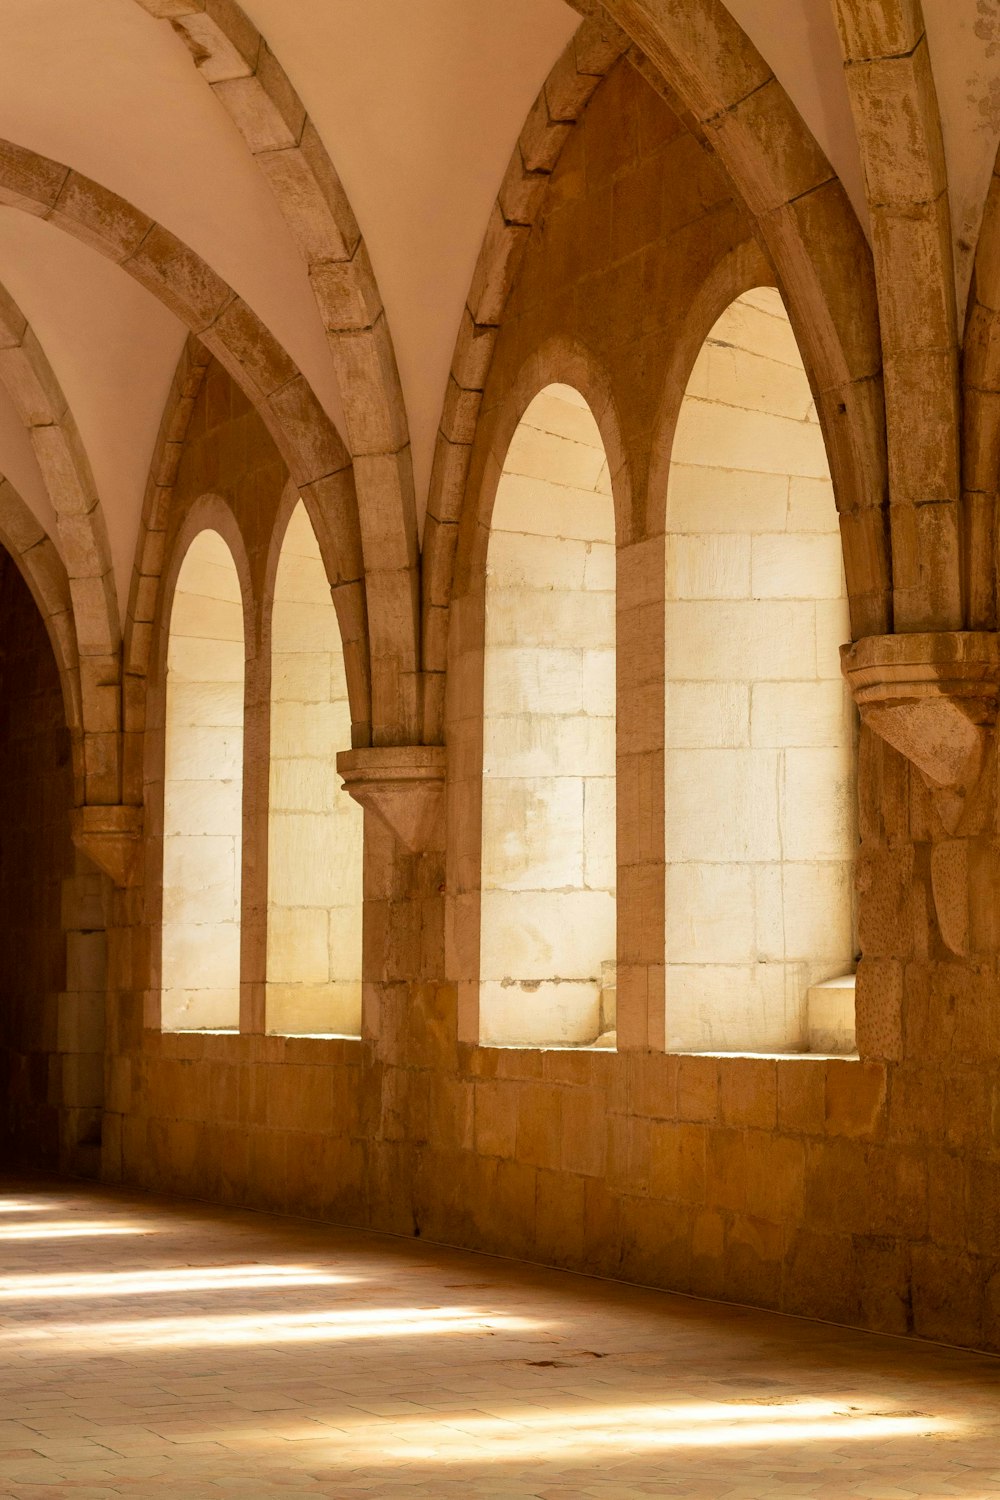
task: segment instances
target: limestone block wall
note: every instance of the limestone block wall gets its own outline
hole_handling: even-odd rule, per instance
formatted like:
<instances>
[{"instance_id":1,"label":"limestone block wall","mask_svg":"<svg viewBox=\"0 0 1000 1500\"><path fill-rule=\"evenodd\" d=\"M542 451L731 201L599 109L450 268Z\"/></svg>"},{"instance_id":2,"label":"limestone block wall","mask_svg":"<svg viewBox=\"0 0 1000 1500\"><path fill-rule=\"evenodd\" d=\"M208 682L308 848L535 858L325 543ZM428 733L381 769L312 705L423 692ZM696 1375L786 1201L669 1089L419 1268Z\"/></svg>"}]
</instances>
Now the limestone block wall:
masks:
<instances>
[{"instance_id":1,"label":"limestone block wall","mask_svg":"<svg viewBox=\"0 0 1000 1500\"><path fill-rule=\"evenodd\" d=\"M271 628L270 786L269 790L266 1025L269 1032L288 1034L359 1034L361 1025L362 891L363 812L342 787L333 769L336 751L351 748L351 717L339 624L319 546L301 500L288 520L275 581Z\"/></svg>"},{"instance_id":2,"label":"limestone block wall","mask_svg":"<svg viewBox=\"0 0 1000 1500\"><path fill-rule=\"evenodd\" d=\"M854 705L840 672L839 647L851 634L839 528L823 437L795 338L777 290L761 288L740 295L715 323L691 371L674 435L667 500L666 595L666 872L667 1038L670 1049L796 1050L806 1044L806 994L811 984L851 972L854 966L853 867L857 844Z\"/></svg>"},{"instance_id":3,"label":"limestone block wall","mask_svg":"<svg viewBox=\"0 0 1000 1500\"><path fill-rule=\"evenodd\" d=\"M166 689L162 885L162 1025L169 1030L235 1029L239 1026L243 815L244 632L242 592L231 552L217 531L199 531L186 554L177 579L170 612Z\"/></svg>"},{"instance_id":4,"label":"limestone block wall","mask_svg":"<svg viewBox=\"0 0 1000 1500\"><path fill-rule=\"evenodd\" d=\"M613 1017L602 1016L602 997L616 953L615 856L615 536L608 464L597 426L582 396L557 383L537 394L523 415L508 450L494 506L487 561L484 678L480 1036L487 1043L590 1043L613 1026Z\"/></svg>"},{"instance_id":5,"label":"limestone block wall","mask_svg":"<svg viewBox=\"0 0 1000 1500\"><path fill-rule=\"evenodd\" d=\"M504 311L482 400L449 629L448 812L423 856L406 853L371 816L365 830L365 1018L362 1038L264 1035L267 772L257 640L248 636L245 874L242 1029L239 1034L165 1033L142 1000L155 975L156 796L146 803L152 830L145 888L119 895L112 948L103 1168L108 1179L345 1222L881 1329L1000 1349L1000 1168L995 841L996 749L966 829L948 836L925 787L898 754L863 732L859 750L860 821L858 1010L860 1059L678 1055L665 1052L666 604L665 551L670 440L703 340L730 303L769 276L744 214L706 144L625 63L611 72L567 138ZM604 436L617 512L618 1049L483 1046L478 1039L484 612L487 529L478 508L530 398L555 381L581 391ZM207 490L220 496L245 543L256 611L267 589L266 558L287 477L261 423L214 366L192 417L166 545ZM148 698L147 744L161 731L156 685ZM937 903L948 912L949 948Z\"/></svg>"},{"instance_id":6,"label":"limestone block wall","mask_svg":"<svg viewBox=\"0 0 1000 1500\"><path fill-rule=\"evenodd\" d=\"M8 554L0 548L0 1161L38 1166L73 1165L74 1129L82 1123L65 1116L79 1102L72 1075L80 1070L70 1061L64 1086L60 1039L69 1053L67 1027L80 1020L80 1007L71 991L63 917L64 884L73 874L76 862L68 828L73 798L69 740L57 667L41 617L26 584ZM87 957L88 934L74 932L73 977L78 983ZM103 1033L87 1050L96 1055L98 1081L103 1074ZM103 968L93 976L103 1005Z\"/></svg>"}]
</instances>

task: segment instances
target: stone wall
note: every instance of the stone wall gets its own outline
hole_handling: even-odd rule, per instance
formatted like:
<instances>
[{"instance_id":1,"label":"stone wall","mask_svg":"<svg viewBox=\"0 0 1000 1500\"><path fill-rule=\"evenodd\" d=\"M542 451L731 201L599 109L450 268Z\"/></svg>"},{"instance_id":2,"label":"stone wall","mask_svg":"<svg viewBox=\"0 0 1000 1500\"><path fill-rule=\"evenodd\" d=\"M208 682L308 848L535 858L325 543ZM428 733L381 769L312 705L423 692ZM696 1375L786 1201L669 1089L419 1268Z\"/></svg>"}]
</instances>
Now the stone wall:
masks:
<instances>
[{"instance_id":1,"label":"stone wall","mask_svg":"<svg viewBox=\"0 0 1000 1500\"><path fill-rule=\"evenodd\" d=\"M263 427L214 367L199 401L176 495L167 555L181 556L196 514L228 515L255 626L248 634L241 1034L169 1035L141 1023L158 918L157 735L162 736L161 682L149 684L146 887L117 897L104 1170L108 1179L364 1225L846 1322L1000 1349L996 937L988 903L969 908L968 860L989 871L996 803L993 767L978 800L976 841L947 837L928 794L897 753L861 733L859 1059L667 1055L665 817L666 494L671 441L688 379L706 335L733 298L768 282L770 271L710 151L625 63L611 73L568 138L528 244L497 341L477 428L459 547L449 641L447 814L425 854L406 853L371 813L365 817L364 1038L268 1037L264 1023L268 703L259 624L285 479ZM484 623L489 522L505 453L528 402L553 381L575 387L592 409L608 458L617 534L618 1050L478 1046Z\"/></svg>"},{"instance_id":2,"label":"stone wall","mask_svg":"<svg viewBox=\"0 0 1000 1500\"><path fill-rule=\"evenodd\" d=\"M778 292L762 287L735 300L713 327L691 371L674 436L667 501L666 707L667 1039L671 1049L807 1050L809 987L854 970L853 867L857 844L854 743L856 710L840 670L839 647L851 634L836 506L816 410L795 339Z\"/></svg>"},{"instance_id":3,"label":"stone wall","mask_svg":"<svg viewBox=\"0 0 1000 1500\"><path fill-rule=\"evenodd\" d=\"M610 1005L616 947L615 874L615 528L608 467L598 428L583 399L569 387L555 385L537 395L523 416L507 453L493 514L487 564L484 675L482 883L482 943L480 961L480 1037L486 1043L591 1043L615 1027Z\"/></svg>"}]
</instances>

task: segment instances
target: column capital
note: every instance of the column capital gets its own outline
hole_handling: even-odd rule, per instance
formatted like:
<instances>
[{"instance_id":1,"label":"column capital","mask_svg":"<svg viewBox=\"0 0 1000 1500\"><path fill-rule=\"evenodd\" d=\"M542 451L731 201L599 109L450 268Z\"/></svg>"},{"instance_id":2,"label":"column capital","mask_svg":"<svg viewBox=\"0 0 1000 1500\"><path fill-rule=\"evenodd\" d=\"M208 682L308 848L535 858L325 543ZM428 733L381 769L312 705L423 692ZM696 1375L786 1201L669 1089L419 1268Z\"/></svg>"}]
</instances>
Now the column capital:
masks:
<instances>
[{"instance_id":1,"label":"column capital","mask_svg":"<svg viewBox=\"0 0 1000 1500\"><path fill-rule=\"evenodd\" d=\"M337 753L336 765L346 790L363 807L374 814L411 853L421 853L428 849L443 809L446 766L446 747L434 745L409 745L403 746L361 748Z\"/></svg>"},{"instance_id":2,"label":"column capital","mask_svg":"<svg viewBox=\"0 0 1000 1500\"><path fill-rule=\"evenodd\" d=\"M988 742L996 722L1000 680L1000 637L994 632L941 631L866 637L841 648L842 669L851 688L863 722L915 765L932 794L945 828L954 833L982 771Z\"/></svg>"},{"instance_id":3,"label":"column capital","mask_svg":"<svg viewBox=\"0 0 1000 1500\"><path fill-rule=\"evenodd\" d=\"M71 815L71 833L75 846L98 866L117 886L126 887L135 883L139 875L143 828L143 810L141 806L116 804L112 805L85 805L74 809Z\"/></svg>"}]
</instances>

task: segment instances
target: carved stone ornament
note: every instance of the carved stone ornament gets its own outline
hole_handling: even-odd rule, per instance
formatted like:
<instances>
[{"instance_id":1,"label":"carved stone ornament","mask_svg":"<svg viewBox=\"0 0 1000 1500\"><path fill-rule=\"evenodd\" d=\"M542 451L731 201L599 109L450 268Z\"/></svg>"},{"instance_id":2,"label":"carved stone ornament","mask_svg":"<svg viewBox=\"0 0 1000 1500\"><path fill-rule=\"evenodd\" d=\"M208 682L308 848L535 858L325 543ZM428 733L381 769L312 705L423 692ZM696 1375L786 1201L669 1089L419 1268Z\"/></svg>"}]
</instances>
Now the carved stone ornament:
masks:
<instances>
[{"instance_id":1,"label":"carved stone ornament","mask_svg":"<svg viewBox=\"0 0 1000 1500\"><path fill-rule=\"evenodd\" d=\"M139 874L143 826L143 808L133 805L86 805L73 810L71 817L71 832L74 844L121 888L134 884Z\"/></svg>"},{"instance_id":2,"label":"carved stone ornament","mask_svg":"<svg viewBox=\"0 0 1000 1500\"><path fill-rule=\"evenodd\" d=\"M987 750L996 721L1000 674L1000 638L993 632L935 632L867 637L841 648L842 666L864 723L915 765L932 794L939 815L948 832L954 832L985 765Z\"/></svg>"},{"instance_id":3,"label":"carved stone ornament","mask_svg":"<svg viewBox=\"0 0 1000 1500\"><path fill-rule=\"evenodd\" d=\"M427 849L443 808L446 764L446 752L443 746L410 746L362 748L338 753L336 765L346 790L363 807L374 814L409 851L419 853Z\"/></svg>"}]
</instances>

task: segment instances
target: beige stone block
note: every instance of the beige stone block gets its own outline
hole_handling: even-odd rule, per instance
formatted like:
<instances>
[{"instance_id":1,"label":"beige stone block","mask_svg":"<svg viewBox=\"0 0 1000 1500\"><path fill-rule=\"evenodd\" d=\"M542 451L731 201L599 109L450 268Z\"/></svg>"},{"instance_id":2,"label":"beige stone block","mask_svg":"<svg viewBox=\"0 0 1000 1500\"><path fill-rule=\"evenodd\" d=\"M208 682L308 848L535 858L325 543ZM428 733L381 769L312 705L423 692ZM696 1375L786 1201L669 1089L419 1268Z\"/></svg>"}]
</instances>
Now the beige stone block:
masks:
<instances>
[{"instance_id":1,"label":"beige stone block","mask_svg":"<svg viewBox=\"0 0 1000 1500\"><path fill-rule=\"evenodd\" d=\"M568 643L584 649L602 647L615 639L615 595L562 591L543 591L506 587L488 591L486 605L486 646L517 646L560 647Z\"/></svg>"},{"instance_id":2,"label":"beige stone block","mask_svg":"<svg viewBox=\"0 0 1000 1500\"><path fill-rule=\"evenodd\" d=\"M583 780L577 776L519 779L491 777L483 783L483 886L492 889L542 891L583 885Z\"/></svg>"},{"instance_id":3,"label":"beige stone block","mask_svg":"<svg viewBox=\"0 0 1000 1500\"><path fill-rule=\"evenodd\" d=\"M168 651L168 663L172 664L175 644L180 640L198 641L211 659L211 642L243 643L243 611L241 602L206 596L178 589L174 596L171 618L171 642Z\"/></svg>"},{"instance_id":4,"label":"beige stone block","mask_svg":"<svg viewBox=\"0 0 1000 1500\"><path fill-rule=\"evenodd\" d=\"M486 570L488 587L551 590L579 590L583 588L588 555L588 543L563 537L528 535L500 530L494 525L490 537Z\"/></svg>"},{"instance_id":5,"label":"beige stone block","mask_svg":"<svg viewBox=\"0 0 1000 1500\"><path fill-rule=\"evenodd\" d=\"M312 602L283 600L275 602L272 619L272 650L279 652L321 652L333 655L341 652L341 639L336 611L327 588L324 602Z\"/></svg>"},{"instance_id":6,"label":"beige stone block","mask_svg":"<svg viewBox=\"0 0 1000 1500\"><path fill-rule=\"evenodd\" d=\"M849 1053L856 1049L855 998L855 974L847 974L810 987L807 993L807 1037L809 1050L813 1052Z\"/></svg>"},{"instance_id":7,"label":"beige stone block","mask_svg":"<svg viewBox=\"0 0 1000 1500\"><path fill-rule=\"evenodd\" d=\"M504 986L494 981L484 981L480 988L480 1039L486 1045L516 1042L525 1046L578 1045L594 1041L599 1032L599 987L596 982L543 982L529 990L519 985Z\"/></svg>"},{"instance_id":8,"label":"beige stone block","mask_svg":"<svg viewBox=\"0 0 1000 1500\"><path fill-rule=\"evenodd\" d=\"M794 365L752 348L735 348L727 341L717 340L710 334L693 368L685 394L685 400L696 398L747 411L755 411L799 421L808 420L813 412L812 395L801 363ZM768 319L776 327L780 326L778 319Z\"/></svg>"},{"instance_id":9,"label":"beige stone block","mask_svg":"<svg viewBox=\"0 0 1000 1500\"><path fill-rule=\"evenodd\" d=\"M485 655L484 676L485 712L487 716L514 711L520 714L577 714L584 710L584 654L579 650L568 648L537 650L524 646L491 646Z\"/></svg>"},{"instance_id":10,"label":"beige stone block","mask_svg":"<svg viewBox=\"0 0 1000 1500\"><path fill-rule=\"evenodd\" d=\"M750 689L746 684L731 682L671 682L666 683L666 743L669 748L717 748L747 746L750 741Z\"/></svg>"},{"instance_id":11,"label":"beige stone block","mask_svg":"<svg viewBox=\"0 0 1000 1500\"><path fill-rule=\"evenodd\" d=\"M187 780L210 784L241 780L243 765L243 741L242 728L228 727L180 726L172 725L168 716L166 743L166 782Z\"/></svg>"},{"instance_id":12,"label":"beige stone block","mask_svg":"<svg viewBox=\"0 0 1000 1500\"><path fill-rule=\"evenodd\" d=\"M709 610L697 602L677 601L666 604L666 672L671 680L744 681L795 679L801 677L803 661L815 661L816 608L810 603L779 601L720 601Z\"/></svg>"},{"instance_id":13,"label":"beige stone block","mask_svg":"<svg viewBox=\"0 0 1000 1500\"><path fill-rule=\"evenodd\" d=\"M612 543L593 541L586 543L586 553L583 589L589 592L612 592L616 589L617 563L616 549Z\"/></svg>"},{"instance_id":14,"label":"beige stone block","mask_svg":"<svg viewBox=\"0 0 1000 1500\"><path fill-rule=\"evenodd\" d=\"M208 650L206 643L200 639L172 636L169 652L169 678L185 682L232 683L242 689L245 653L242 641L212 641Z\"/></svg>"},{"instance_id":15,"label":"beige stone block","mask_svg":"<svg viewBox=\"0 0 1000 1500\"><path fill-rule=\"evenodd\" d=\"M723 341L736 350L748 351L798 370L804 379L801 355L779 291L772 287L760 287L742 295L731 303L710 331L709 338Z\"/></svg>"},{"instance_id":16,"label":"beige stone block","mask_svg":"<svg viewBox=\"0 0 1000 1500\"><path fill-rule=\"evenodd\" d=\"M839 519L834 496L832 481L828 478L807 478L793 475L789 480L787 521L786 526L787 532L794 532L839 535Z\"/></svg>"},{"instance_id":17,"label":"beige stone block","mask_svg":"<svg viewBox=\"0 0 1000 1500\"><path fill-rule=\"evenodd\" d=\"M668 532L676 534L781 532L785 528L788 512L789 477L784 473L757 473L718 468L702 463L682 463L674 453L670 468L667 505Z\"/></svg>"},{"instance_id":18,"label":"beige stone block","mask_svg":"<svg viewBox=\"0 0 1000 1500\"><path fill-rule=\"evenodd\" d=\"M270 763L270 784L269 805L272 812L306 812L318 815L332 812L342 799L337 787L337 778L331 758L273 758ZM364 816L359 806L357 810L359 822Z\"/></svg>"},{"instance_id":19,"label":"beige stone block","mask_svg":"<svg viewBox=\"0 0 1000 1500\"><path fill-rule=\"evenodd\" d=\"M724 749L713 750L680 750L666 751L666 844L669 860L731 863L746 860L773 860L782 854L779 819L777 752Z\"/></svg>"},{"instance_id":20,"label":"beige stone block","mask_svg":"<svg viewBox=\"0 0 1000 1500\"><path fill-rule=\"evenodd\" d=\"M227 923L238 917L240 904L239 869L241 841L232 835L186 834L166 836L163 846L163 916L165 922Z\"/></svg>"},{"instance_id":21,"label":"beige stone block","mask_svg":"<svg viewBox=\"0 0 1000 1500\"><path fill-rule=\"evenodd\" d=\"M612 775L590 776L584 782L584 817L583 830L584 856L583 879L587 888L615 892L617 880L616 849L616 778Z\"/></svg>"},{"instance_id":22,"label":"beige stone block","mask_svg":"<svg viewBox=\"0 0 1000 1500\"><path fill-rule=\"evenodd\" d=\"M854 709L849 689L843 679L817 682L757 683L751 687L751 743L756 746L840 747L852 742Z\"/></svg>"},{"instance_id":23,"label":"beige stone block","mask_svg":"<svg viewBox=\"0 0 1000 1500\"><path fill-rule=\"evenodd\" d=\"M268 900L276 906L340 905L340 892L361 890L362 858L361 841L355 835L349 839L335 840L317 837L316 820L312 814L290 813L273 813L270 820L270 846L268 866Z\"/></svg>"},{"instance_id":24,"label":"beige stone block","mask_svg":"<svg viewBox=\"0 0 1000 1500\"><path fill-rule=\"evenodd\" d=\"M746 599L750 597L751 569L751 542L750 537L728 534L692 535L672 534L667 537L667 597L671 599Z\"/></svg>"},{"instance_id":25,"label":"beige stone block","mask_svg":"<svg viewBox=\"0 0 1000 1500\"><path fill-rule=\"evenodd\" d=\"M708 864L691 862L669 864L666 873L666 952L670 964L749 963L755 958L756 933L754 868L746 864Z\"/></svg>"},{"instance_id":26,"label":"beige stone block","mask_svg":"<svg viewBox=\"0 0 1000 1500\"><path fill-rule=\"evenodd\" d=\"M234 728L242 731L244 714L242 679L236 687L231 682L199 681L187 681L172 675L169 689L169 715L172 726L208 726Z\"/></svg>"},{"instance_id":27,"label":"beige stone block","mask_svg":"<svg viewBox=\"0 0 1000 1500\"><path fill-rule=\"evenodd\" d=\"M172 921L163 923L162 977L164 989L238 990L240 966L240 927L238 921L206 923Z\"/></svg>"},{"instance_id":28,"label":"beige stone block","mask_svg":"<svg viewBox=\"0 0 1000 1500\"><path fill-rule=\"evenodd\" d=\"M852 639L849 608L846 598L839 599L817 600L815 606L816 674L819 678L832 679L839 675L840 663L840 647Z\"/></svg>"},{"instance_id":29,"label":"beige stone block","mask_svg":"<svg viewBox=\"0 0 1000 1500\"><path fill-rule=\"evenodd\" d=\"M481 913L481 974L484 979L545 980L556 976L599 981L602 964L615 954L616 942L616 902L607 892L579 890L525 894L498 890L483 890Z\"/></svg>"},{"instance_id":30,"label":"beige stone block","mask_svg":"<svg viewBox=\"0 0 1000 1500\"><path fill-rule=\"evenodd\" d=\"M499 483L493 514L493 524L504 531L532 535L563 537L613 544L615 539L614 512L610 498L592 488L576 486L569 483L553 484L545 479L506 472Z\"/></svg>"},{"instance_id":31,"label":"beige stone block","mask_svg":"<svg viewBox=\"0 0 1000 1500\"><path fill-rule=\"evenodd\" d=\"M239 990L237 985L226 987L188 989L164 986L162 995L161 1022L163 1031L208 1030L237 1030L239 1025Z\"/></svg>"},{"instance_id":32,"label":"beige stone block","mask_svg":"<svg viewBox=\"0 0 1000 1500\"><path fill-rule=\"evenodd\" d=\"M279 907L272 904L268 908L267 925L267 974L269 984L296 983L310 984L326 982L329 978L329 929L326 909L298 907Z\"/></svg>"},{"instance_id":33,"label":"beige stone block","mask_svg":"<svg viewBox=\"0 0 1000 1500\"><path fill-rule=\"evenodd\" d=\"M75 992L104 992L107 985L107 937L103 930L89 932L72 930L66 934L66 970L67 982Z\"/></svg>"},{"instance_id":34,"label":"beige stone block","mask_svg":"<svg viewBox=\"0 0 1000 1500\"><path fill-rule=\"evenodd\" d=\"M243 795L242 783L237 780L223 781L177 780L167 781L164 788L164 821L168 835L185 837L195 835L235 836L242 827Z\"/></svg>"},{"instance_id":35,"label":"beige stone block","mask_svg":"<svg viewBox=\"0 0 1000 1500\"><path fill-rule=\"evenodd\" d=\"M752 594L755 599L840 599L845 593L843 558L838 533L827 536L816 536L804 534L767 535L754 536L752 540Z\"/></svg>"},{"instance_id":36,"label":"beige stone block","mask_svg":"<svg viewBox=\"0 0 1000 1500\"><path fill-rule=\"evenodd\" d=\"M616 653L613 647L604 647L599 649L584 650L582 654L583 694L583 710L586 715L597 717L614 717L616 706Z\"/></svg>"},{"instance_id":37,"label":"beige stone block","mask_svg":"<svg viewBox=\"0 0 1000 1500\"><path fill-rule=\"evenodd\" d=\"M266 1028L268 1033L283 1035L332 1035L359 1036L361 1029L361 982L357 980L353 982L328 983L320 985L268 983L266 990Z\"/></svg>"},{"instance_id":38,"label":"beige stone block","mask_svg":"<svg viewBox=\"0 0 1000 1500\"><path fill-rule=\"evenodd\" d=\"M605 455L598 436L597 443L569 440L561 434L547 431L522 421L511 440L504 462L504 469L508 473L592 491L596 489L605 461ZM567 406L563 410L570 421L578 420L583 426L596 428L588 412Z\"/></svg>"},{"instance_id":39,"label":"beige stone block","mask_svg":"<svg viewBox=\"0 0 1000 1500\"><path fill-rule=\"evenodd\" d=\"M830 473L821 430L815 421L794 420L765 413L718 406L714 403L685 399L678 422L672 454L675 461L682 464L710 464L712 468L786 475L798 475L826 479Z\"/></svg>"},{"instance_id":40,"label":"beige stone block","mask_svg":"<svg viewBox=\"0 0 1000 1500\"><path fill-rule=\"evenodd\" d=\"M615 763L615 721L613 717L598 718L584 715L544 715L523 713L515 717L487 718L483 727L483 774L488 777L514 777L555 776L560 772L589 777L613 774Z\"/></svg>"},{"instance_id":41,"label":"beige stone block","mask_svg":"<svg viewBox=\"0 0 1000 1500\"><path fill-rule=\"evenodd\" d=\"M840 863L785 863L782 870L785 952L786 959L844 968L854 963L854 942L852 918L852 865L846 860Z\"/></svg>"},{"instance_id":42,"label":"beige stone block","mask_svg":"<svg viewBox=\"0 0 1000 1500\"><path fill-rule=\"evenodd\" d=\"M335 703L303 703L287 702L282 705L280 712L273 717L271 738L272 754L285 758L308 757L324 757L331 761L337 749L350 748L349 740L344 742L345 715L343 705Z\"/></svg>"},{"instance_id":43,"label":"beige stone block","mask_svg":"<svg viewBox=\"0 0 1000 1500\"><path fill-rule=\"evenodd\" d=\"M721 965L667 965L667 1017L668 1049L675 1050L765 1052L795 1050L801 1046L803 1024L796 1008L787 1003L785 968L783 964Z\"/></svg>"},{"instance_id":44,"label":"beige stone block","mask_svg":"<svg viewBox=\"0 0 1000 1500\"><path fill-rule=\"evenodd\" d=\"M842 860L856 845L856 793L853 755L848 747L832 749L789 749L782 752L784 764L781 782L781 811L784 859L794 861Z\"/></svg>"},{"instance_id":45,"label":"beige stone block","mask_svg":"<svg viewBox=\"0 0 1000 1500\"><path fill-rule=\"evenodd\" d=\"M330 979L344 984L360 983L362 972L362 940L363 912L360 889L353 892L345 889L343 893L343 904L330 907L327 913L329 934L329 947L328 964Z\"/></svg>"}]
</instances>

